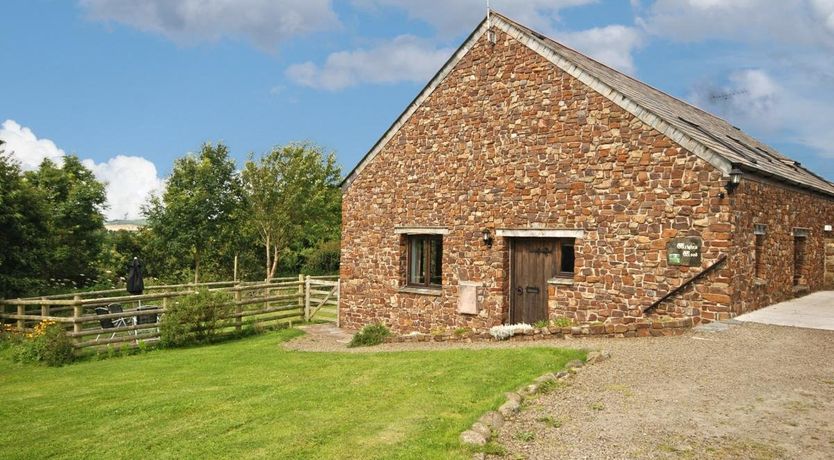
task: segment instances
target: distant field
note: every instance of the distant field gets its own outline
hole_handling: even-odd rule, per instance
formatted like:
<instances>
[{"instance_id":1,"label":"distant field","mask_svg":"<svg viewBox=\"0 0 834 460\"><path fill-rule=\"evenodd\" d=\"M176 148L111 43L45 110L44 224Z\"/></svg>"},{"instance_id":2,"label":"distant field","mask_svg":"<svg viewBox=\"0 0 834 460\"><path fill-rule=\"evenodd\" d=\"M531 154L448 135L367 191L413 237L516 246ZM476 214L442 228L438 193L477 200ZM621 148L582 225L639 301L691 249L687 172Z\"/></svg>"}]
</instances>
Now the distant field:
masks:
<instances>
[{"instance_id":1,"label":"distant field","mask_svg":"<svg viewBox=\"0 0 834 460\"><path fill-rule=\"evenodd\" d=\"M282 350L280 343L302 333L296 330L284 330L233 342L199 348L155 351L142 355L81 363L62 368L15 365L3 356L0 360L0 458L357 458L468 458L471 454L459 446L458 435L485 411L498 407L505 392L518 387L545 372L560 369L567 361L583 357L580 351L543 348L425 351L386 353L307 353Z\"/></svg>"}]
</instances>

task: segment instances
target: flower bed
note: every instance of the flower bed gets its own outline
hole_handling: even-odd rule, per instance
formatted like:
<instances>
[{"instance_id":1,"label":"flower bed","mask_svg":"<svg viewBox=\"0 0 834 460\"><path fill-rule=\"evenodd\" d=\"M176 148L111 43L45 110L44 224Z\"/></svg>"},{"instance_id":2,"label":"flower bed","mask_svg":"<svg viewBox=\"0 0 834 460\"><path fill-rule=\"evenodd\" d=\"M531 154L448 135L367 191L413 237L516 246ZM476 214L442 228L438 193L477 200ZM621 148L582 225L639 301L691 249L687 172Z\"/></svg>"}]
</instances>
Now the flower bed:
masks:
<instances>
[{"instance_id":1,"label":"flower bed","mask_svg":"<svg viewBox=\"0 0 834 460\"><path fill-rule=\"evenodd\" d=\"M564 327L556 326L520 328L516 333L501 340L521 341L566 338L602 337L615 338L652 337L682 335L694 325L692 318L646 318L627 324L608 324L600 322L585 323ZM406 335L397 335L388 337L384 340L389 343L406 342L462 342L485 341L499 341L488 330L478 331L473 330L465 331L458 329L430 334L415 333ZM519 325L509 325L504 327L511 327Z\"/></svg>"}]
</instances>

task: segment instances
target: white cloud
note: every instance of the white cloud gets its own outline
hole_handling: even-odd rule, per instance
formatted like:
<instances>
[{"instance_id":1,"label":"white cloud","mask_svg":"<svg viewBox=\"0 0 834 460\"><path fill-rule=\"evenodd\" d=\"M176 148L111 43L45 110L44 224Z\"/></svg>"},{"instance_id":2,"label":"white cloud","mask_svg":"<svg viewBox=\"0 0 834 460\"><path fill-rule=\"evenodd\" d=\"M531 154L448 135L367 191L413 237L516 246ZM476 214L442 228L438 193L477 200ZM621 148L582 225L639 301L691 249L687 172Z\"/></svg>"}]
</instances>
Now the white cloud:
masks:
<instances>
[{"instance_id":1,"label":"white cloud","mask_svg":"<svg viewBox=\"0 0 834 460\"><path fill-rule=\"evenodd\" d=\"M322 65L309 61L292 65L284 72L288 78L298 84L314 88L334 91L365 83L426 82L454 52L454 48L438 46L431 41L408 35L402 35L392 40L369 49L362 48L349 51L341 51L330 54ZM611 66L630 73L636 71L631 53L642 44L642 33L636 28L618 24L574 32L552 33L554 38ZM414 2L415 11L421 11L425 4L421 2ZM451 2L452 16L457 3ZM525 3L529 6L540 2L530 1ZM472 28L474 20L465 26ZM534 14L535 10L529 10L528 14Z\"/></svg>"},{"instance_id":2,"label":"white cloud","mask_svg":"<svg viewBox=\"0 0 834 460\"><path fill-rule=\"evenodd\" d=\"M829 31L834 32L834 1L828 0L812 0L812 6L817 14L823 21L824 24Z\"/></svg>"},{"instance_id":3,"label":"white cloud","mask_svg":"<svg viewBox=\"0 0 834 460\"><path fill-rule=\"evenodd\" d=\"M336 52L329 55L321 66L309 61L304 63L292 65L287 69L286 74L289 78L300 85L327 90L337 90L363 83L394 83L404 81L425 82L435 73L454 51L450 48L435 48L430 42L408 35L403 35L373 48Z\"/></svg>"},{"instance_id":4,"label":"white cloud","mask_svg":"<svg viewBox=\"0 0 834 460\"><path fill-rule=\"evenodd\" d=\"M650 33L678 41L699 41L707 39L726 39L747 42L772 42L777 41L788 44L813 45L834 48L834 0L800 0L786 1L742 0L657 0L638 21Z\"/></svg>"},{"instance_id":5,"label":"white cloud","mask_svg":"<svg viewBox=\"0 0 834 460\"><path fill-rule=\"evenodd\" d=\"M87 158L81 162L93 172L97 179L106 183L107 207L105 214L108 219L136 218L140 217L142 205L151 193L160 192L163 187L163 182L158 176L155 164L142 157L119 155L103 163L97 163ZM6 120L0 128L0 139L6 141L5 152L20 162L23 170L36 170L44 158L48 158L59 164L63 164L64 150L58 148L54 142L48 139L39 138L29 129L12 120Z\"/></svg>"},{"instance_id":6,"label":"white cloud","mask_svg":"<svg viewBox=\"0 0 834 460\"><path fill-rule=\"evenodd\" d=\"M607 65L627 73L634 73L636 70L632 54L643 42L643 36L637 28L620 25L610 25L604 27L594 28L576 32L559 33L554 38L566 45L570 46Z\"/></svg>"},{"instance_id":7,"label":"white cloud","mask_svg":"<svg viewBox=\"0 0 834 460\"><path fill-rule=\"evenodd\" d=\"M106 184L106 189L108 204L106 216L109 220L126 218L131 219L141 217L141 207L151 195L162 191L165 182L159 178L155 164L143 157L118 155L103 163L97 163L88 159L83 161L84 165L92 171L98 179Z\"/></svg>"},{"instance_id":8,"label":"white cloud","mask_svg":"<svg viewBox=\"0 0 834 460\"><path fill-rule=\"evenodd\" d=\"M437 30L438 36L430 40L404 35L374 47L335 52L329 55L322 64L309 61L292 65L284 73L289 79L300 85L333 91L365 83L426 82L453 53L454 48L438 44L445 39L471 30L486 14L485 4L474 0L428 0L418 1L396 0L353 0L353 5L362 10L372 12L388 8L404 10L410 18L428 23ZM591 4L597 0L493 0L492 7L517 21L551 36L611 66L630 73L636 71L631 53L642 44L641 30L633 27L614 25L573 32L559 31L553 25L559 21L558 12L565 8Z\"/></svg>"},{"instance_id":9,"label":"white cloud","mask_svg":"<svg viewBox=\"0 0 834 460\"><path fill-rule=\"evenodd\" d=\"M486 3L482 0L353 0L355 6L368 10L384 8L396 8L405 10L410 18L425 22L433 26L441 36L448 37L470 31L486 14ZM598 0L491 0L491 8L534 29L550 33L552 22L558 19L558 13L561 9L595 3Z\"/></svg>"},{"instance_id":10,"label":"white cloud","mask_svg":"<svg viewBox=\"0 0 834 460\"><path fill-rule=\"evenodd\" d=\"M760 131L779 129L783 114L775 108L784 106L784 91L764 69L745 69L729 73L726 84L720 85L711 82L697 85L687 98L696 105L727 118L738 124L752 127Z\"/></svg>"},{"instance_id":11,"label":"white cloud","mask_svg":"<svg viewBox=\"0 0 834 460\"><path fill-rule=\"evenodd\" d=\"M807 146L823 156L834 157L834 131L830 127L830 120L834 119L834 66L834 0L802 0L780 1L750 0L657 0L641 12L637 23L651 35L678 42L701 42L723 40L734 43L732 51L714 50L708 66L713 74L723 74L722 82L698 83L689 97L694 103L725 118L764 139L793 142Z\"/></svg>"},{"instance_id":12,"label":"white cloud","mask_svg":"<svg viewBox=\"0 0 834 460\"><path fill-rule=\"evenodd\" d=\"M179 43L189 44L206 41L213 42L225 37L246 39L263 49L272 50L280 43L296 36L332 29L341 26L336 14L332 8L330 0L104 0L80 0L80 4L88 11L90 17L95 20L118 22L146 32L157 33Z\"/></svg>"},{"instance_id":13,"label":"white cloud","mask_svg":"<svg viewBox=\"0 0 834 460\"><path fill-rule=\"evenodd\" d=\"M6 142L4 148L7 154L11 154L16 159L20 162L22 169L26 171L37 169L44 159L49 159L61 164L65 155L64 151L58 148L54 142L48 139L38 139L30 129L22 126L13 120L6 120L0 127L0 138Z\"/></svg>"},{"instance_id":14,"label":"white cloud","mask_svg":"<svg viewBox=\"0 0 834 460\"><path fill-rule=\"evenodd\" d=\"M810 147L823 156L834 157L834 131L830 128L830 120L834 120L834 107L828 101L834 100L834 90L830 89L808 95L798 88L802 87L793 80L802 76L784 77L785 84L780 83L767 71L760 68L734 71L728 75L726 83L721 85L710 84L700 85L688 97L694 104L723 117L763 138L768 137L772 138L780 137L786 140Z\"/></svg>"}]
</instances>

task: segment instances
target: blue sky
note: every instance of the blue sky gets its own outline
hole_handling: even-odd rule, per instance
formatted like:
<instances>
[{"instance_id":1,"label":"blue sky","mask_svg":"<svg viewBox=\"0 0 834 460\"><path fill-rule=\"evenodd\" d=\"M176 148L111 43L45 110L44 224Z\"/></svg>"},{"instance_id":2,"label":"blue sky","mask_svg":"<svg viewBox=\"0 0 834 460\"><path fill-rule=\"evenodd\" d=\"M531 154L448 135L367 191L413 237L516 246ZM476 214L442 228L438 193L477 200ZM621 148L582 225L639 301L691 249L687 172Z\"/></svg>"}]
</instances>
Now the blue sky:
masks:
<instances>
[{"instance_id":1,"label":"blue sky","mask_svg":"<svg viewBox=\"0 0 834 460\"><path fill-rule=\"evenodd\" d=\"M6 0L3 6L5 20L0 32L0 124L0 139L6 140L27 169L46 157L56 158L66 152L78 154L104 180L109 181L110 217L134 217L147 192L158 190L174 159L210 140L227 142L238 161L291 141L310 140L336 152L345 172L352 168L485 14L485 0L79 0ZM492 0L493 8L657 87L718 114L827 177L834 180L834 0L779 2L748 0Z\"/></svg>"}]
</instances>

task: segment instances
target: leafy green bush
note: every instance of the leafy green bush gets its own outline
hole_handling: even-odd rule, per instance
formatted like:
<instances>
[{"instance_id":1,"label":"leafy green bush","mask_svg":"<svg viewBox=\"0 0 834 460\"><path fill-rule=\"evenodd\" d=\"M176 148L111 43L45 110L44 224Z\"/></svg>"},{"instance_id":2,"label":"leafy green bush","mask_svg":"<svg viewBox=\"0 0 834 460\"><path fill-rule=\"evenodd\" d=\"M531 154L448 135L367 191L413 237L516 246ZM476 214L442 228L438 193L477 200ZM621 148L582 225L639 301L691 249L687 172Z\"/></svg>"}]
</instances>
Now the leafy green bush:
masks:
<instances>
[{"instance_id":1,"label":"leafy green bush","mask_svg":"<svg viewBox=\"0 0 834 460\"><path fill-rule=\"evenodd\" d=\"M306 255L304 264L302 268L302 273L310 275L328 275L338 273L340 261L340 240L320 242L317 246L311 249Z\"/></svg>"},{"instance_id":2,"label":"leafy green bush","mask_svg":"<svg viewBox=\"0 0 834 460\"><path fill-rule=\"evenodd\" d=\"M549 321L545 320L539 320L534 323L533 326L539 329L541 329L545 328L549 326Z\"/></svg>"},{"instance_id":3,"label":"leafy green bush","mask_svg":"<svg viewBox=\"0 0 834 460\"><path fill-rule=\"evenodd\" d=\"M50 366L61 366L75 361L75 353L72 341L61 325L51 321L41 321L32 331L21 338L12 342L13 356L16 361L26 363L44 363Z\"/></svg>"},{"instance_id":4,"label":"leafy green bush","mask_svg":"<svg viewBox=\"0 0 834 460\"><path fill-rule=\"evenodd\" d=\"M381 344L385 338L391 335L389 329L383 324L365 325L361 330L361 331L355 334L348 346L349 347L369 346Z\"/></svg>"},{"instance_id":5,"label":"leafy green bush","mask_svg":"<svg viewBox=\"0 0 834 460\"><path fill-rule=\"evenodd\" d=\"M0 324L0 350L4 350L13 346L19 343L20 339L19 334L17 334L13 325L11 324Z\"/></svg>"},{"instance_id":6,"label":"leafy green bush","mask_svg":"<svg viewBox=\"0 0 834 460\"><path fill-rule=\"evenodd\" d=\"M181 298L169 305L160 323L160 338L163 346L172 347L209 343L216 340L220 328L225 326L222 320L232 313L234 309L232 294L225 292L214 292L204 289L195 293Z\"/></svg>"}]
</instances>

